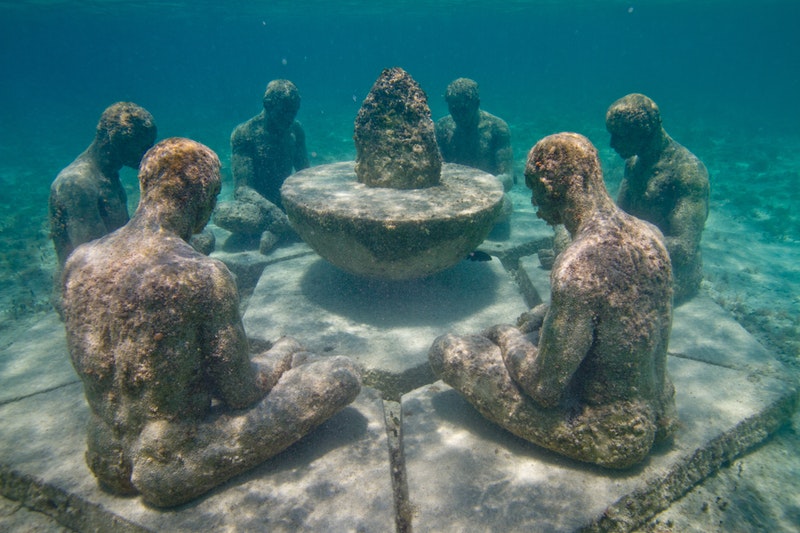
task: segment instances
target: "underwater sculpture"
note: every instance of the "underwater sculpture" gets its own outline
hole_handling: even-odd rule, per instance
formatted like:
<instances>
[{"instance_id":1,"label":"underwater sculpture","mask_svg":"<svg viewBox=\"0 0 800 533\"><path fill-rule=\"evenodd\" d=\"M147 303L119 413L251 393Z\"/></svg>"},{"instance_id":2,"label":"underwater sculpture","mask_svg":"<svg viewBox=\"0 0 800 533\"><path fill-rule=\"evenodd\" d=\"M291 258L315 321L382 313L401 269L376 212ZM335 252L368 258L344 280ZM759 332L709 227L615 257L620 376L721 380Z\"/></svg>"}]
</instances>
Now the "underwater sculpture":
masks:
<instances>
[{"instance_id":1,"label":"underwater sculpture","mask_svg":"<svg viewBox=\"0 0 800 533\"><path fill-rule=\"evenodd\" d=\"M246 248L261 238L261 249L266 252L269 247L264 245L265 240L275 242L281 238L293 234L281 206L280 188L286 178L296 171L308 168L310 164L305 142L305 134L301 124L295 118L299 109L301 98L297 88L290 80L278 79L270 81L263 96L263 110L256 116L236 127L231 136L231 164L234 181L234 201L220 203L214 216L215 224L234 233L233 240L227 244L235 248Z\"/></svg>"},{"instance_id":2,"label":"underwater sculpture","mask_svg":"<svg viewBox=\"0 0 800 533\"><path fill-rule=\"evenodd\" d=\"M119 178L119 172L122 167L138 168L142 156L155 142L157 130L153 117L147 110L131 102L117 102L104 110L97 125L94 139L87 149L68 166L60 171L50 188L49 203L49 224L58 262L52 300L57 310L60 306L60 272L67 258L78 245L101 237L128 223L127 196Z\"/></svg>"},{"instance_id":3,"label":"underwater sculpture","mask_svg":"<svg viewBox=\"0 0 800 533\"><path fill-rule=\"evenodd\" d=\"M449 83L444 96L451 114L436 121L435 127L436 139L444 161L473 167L495 175L503 185L505 191L509 191L515 183L513 168L513 154L510 131L507 123L498 117L480 109L480 99L478 85L473 79L459 78ZM505 196L501 213L491 234L494 239L508 238L511 230L510 221L513 210L513 203L509 197Z\"/></svg>"},{"instance_id":4,"label":"underwater sculpture","mask_svg":"<svg viewBox=\"0 0 800 533\"><path fill-rule=\"evenodd\" d=\"M613 103L608 109L606 116L606 126L611 136L610 145L626 162L624 178L620 186L617 203L626 212L656 225L663 234L673 267L675 303L684 302L698 293L702 279L702 262L700 241L709 210L709 184L708 173L703 163L688 150L670 137L663 128L660 112L655 102L643 94L630 94Z\"/></svg>"},{"instance_id":5,"label":"underwater sculpture","mask_svg":"<svg viewBox=\"0 0 800 533\"><path fill-rule=\"evenodd\" d=\"M644 460L654 443L668 437L677 426L673 388L665 367L672 314L671 298L672 284L669 257L656 228L619 210L606 191L596 149L585 137L569 132L543 138L531 149L524 172L540 217L550 224L565 224L573 242L557 258L551 273L551 304L543 304L521 316L517 327L499 324L477 335L442 335L434 341L428 356L434 373L459 392L486 418L524 439L577 460L614 468L625 468Z\"/></svg>"},{"instance_id":6,"label":"underwater sculpture","mask_svg":"<svg viewBox=\"0 0 800 533\"><path fill-rule=\"evenodd\" d=\"M282 188L283 204L292 226L303 239L323 257L335 265L354 274L376 278L400 280L426 276L445 269L462 260L484 240L500 212L503 200L503 187L495 177L480 170L453 164L442 164L425 93L405 70L392 68L383 71L365 99L356 119L354 137L357 153L356 161L314 167L298 172L286 180Z\"/></svg>"},{"instance_id":7,"label":"underwater sculpture","mask_svg":"<svg viewBox=\"0 0 800 533\"><path fill-rule=\"evenodd\" d=\"M279 79L268 82L263 98L263 111L246 122L237 126L231 136L231 164L235 189L249 187L274 204L281 206L280 188L284 180L293 172L308 168L310 164L305 142L305 134L301 124L295 118L300 107L301 98L297 88L290 80Z\"/></svg>"},{"instance_id":8,"label":"underwater sculpture","mask_svg":"<svg viewBox=\"0 0 800 533\"><path fill-rule=\"evenodd\" d=\"M82 380L89 408L87 464L103 487L117 494L140 494L152 505L167 507L184 503L282 451L354 400L360 389L359 372L347 357L316 358L292 338L280 338L269 350L251 357L239 312L237 291L232 275L222 263L196 252L186 241L206 225L220 190L219 160L212 150L189 139L171 138L156 144L143 158L140 170L141 202L130 223L110 235L77 248L65 264L63 298L68 347L74 368Z\"/></svg>"},{"instance_id":9,"label":"underwater sculpture","mask_svg":"<svg viewBox=\"0 0 800 533\"><path fill-rule=\"evenodd\" d=\"M475 81L467 78L459 78L449 83L444 96L451 114L438 120L435 125L436 139L444 161L473 167L495 175L503 184L506 191L514 185L513 170L513 154L510 131L506 122L498 117L480 109L480 99L478 85Z\"/></svg>"}]
</instances>

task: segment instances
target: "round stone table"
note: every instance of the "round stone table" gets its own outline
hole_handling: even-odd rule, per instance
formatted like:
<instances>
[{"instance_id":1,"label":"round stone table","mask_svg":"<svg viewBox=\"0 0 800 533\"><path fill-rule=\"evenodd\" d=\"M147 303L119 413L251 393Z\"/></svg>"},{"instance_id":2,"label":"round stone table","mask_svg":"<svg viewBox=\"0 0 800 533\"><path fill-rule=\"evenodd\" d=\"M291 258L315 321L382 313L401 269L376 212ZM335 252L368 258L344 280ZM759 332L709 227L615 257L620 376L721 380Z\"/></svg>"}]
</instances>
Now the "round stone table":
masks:
<instances>
[{"instance_id":1,"label":"round stone table","mask_svg":"<svg viewBox=\"0 0 800 533\"><path fill-rule=\"evenodd\" d=\"M307 168L287 178L281 189L282 201L290 222L302 239L323 257L335 265L356 275L393 280L418 278L444 270L462 260L486 238L500 212L503 202L503 186L493 175L463 165L443 164L440 185L419 189L399 189L367 186L357 181L353 161Z\"/></svg>"}]
</instances>

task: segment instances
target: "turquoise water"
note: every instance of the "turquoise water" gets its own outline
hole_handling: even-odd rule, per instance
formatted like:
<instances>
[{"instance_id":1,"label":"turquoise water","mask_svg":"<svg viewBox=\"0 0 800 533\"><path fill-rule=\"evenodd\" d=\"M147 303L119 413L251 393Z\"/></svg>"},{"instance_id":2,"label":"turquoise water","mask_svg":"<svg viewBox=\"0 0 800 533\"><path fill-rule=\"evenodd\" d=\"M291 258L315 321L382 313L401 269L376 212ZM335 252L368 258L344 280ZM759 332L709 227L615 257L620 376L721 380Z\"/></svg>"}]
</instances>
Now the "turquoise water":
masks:
<instances>
[{"instance_id":1,"label":"turquoise water","mask_svg":"<svg viewBox=\"0 0 800 533\"><path fill-rule=\"evenodd\" d=\"M129 99L147 108L156 118L160 138L186 135L218 151L229 183L229 135L235 125L258 113L265 83L277 77L292 79L304 98L299 116L306 129L313 165L353 158L352 121L365 94L383 67L403 66L427 92L434 119L447 114L442 95L449 80L465 75L480 82L483 107L511 124L518 171L529 148L544 135L567 129L585 134L600 148L611 193L620 178L620 161L609 148L603 121L606 106L625 93L644 92L660 105L668 132L700 157L712 172L712 209L732 215L766 239L793 246L800 236L796 186L800 81L800 43L794 34L800 15L800 2L646 1L384 2L307 2L43 2L0 2L0 162L1 212L3 288L22 288L5 307L15 316L46 307L45 286L52 259L45 219L47 189L54 176L90 143L99 113L112 102ZM134 172L122 171L133 207L138 193ZM785 294L787 310L796 310L797 302Z\"/></svg>"},{"instance_id":2,"label":"turquoise water","mask_svg":"<svg viewBox=\"0 0 800 533\"><path fill-rule=\"evenodd\" d=\"M800 41L797 37L800 1L560 1L374 2L360 1L198 2L62 1L0 2L0 307L5 328L27 315L47 309L54 259L46 221L48 187L56 174L89 144L102 109L123 99L141 104L155 116L161 138L185 135L208 145L221 156L226 186L222 195L230 195L229 136L235 126L259 112L265 84L273 78L291 78L303 96L300 114L314 165L354 158L352 124L359 105L383 67L402 66L427 92L434 119L447 114L442 94L450 80L464 75L479 82L484 109L505 119L511 126L518 172L530 147L544 135L570 129L587 135L600 150L612 194L621 176L621 161L609 147L603 117L608 104L630 92L644 92L660 105L666 130L703 160L710 170L712 216L703 242L711 251L729 247L736 261L706 261L706 290L787 364L796 369L800 348L798 255L800 187ZM134 170L121 173L133 207L138 196Z\"/></svg>"}]
</instances>

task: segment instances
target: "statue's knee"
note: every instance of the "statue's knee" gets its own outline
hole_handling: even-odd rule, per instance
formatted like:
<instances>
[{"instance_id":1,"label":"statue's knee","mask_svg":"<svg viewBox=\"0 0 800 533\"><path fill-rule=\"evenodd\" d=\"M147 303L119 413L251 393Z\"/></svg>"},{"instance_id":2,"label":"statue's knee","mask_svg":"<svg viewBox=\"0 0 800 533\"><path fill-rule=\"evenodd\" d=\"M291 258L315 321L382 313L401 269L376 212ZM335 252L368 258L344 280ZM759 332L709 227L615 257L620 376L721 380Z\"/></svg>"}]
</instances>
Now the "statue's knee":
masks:
<instances>
[{"instance_id":1,"label":"statue's knee","mask_svg":"<svg viewBox=\"0 0 800 533\"><path fill-rule=\"evenodd\" d=\"M106 490L115 494L122 495L131 495L139 493L131 481L132 471L132 465L120 450L97 450L89 447L85 457L88 466L97 479L101 486Z\"/></svg>"},{"instance_id":2,"label":"statue's knee","mask_svg":"<svg viewBox=\"0 0 800 533\"><path fill-rule=\"evenodd\" d=\"M159 420L147 424L139 437L137 446L132 451L132 466L131 481L146 502L159 507L171 507L187 501L195 496L197 487L201 485L193 474L189 465L194 463L189 452L192 446L192 437L191 432L183 430L181 425Z\"/></svg>"},{"instance_id":3,"label":"statue's knee","mask_svg":"<svg viewBox=\"0 0 800 533\"><path fill-rule=\"evenodd\" d=\"M113 493L124 495L135 494L137 491L131 482L132 465L129 455L125 450L122 442L114 438L111 432L101 420L98 418L91 421L88 427L87 442L86 463L102 487Z\"/></svg>"},{"instance_id":4,"label":"statue's knee","mask_svg":"<svg viewBox=\"0 0 800 533\"><path fill-rule=\"evenodd\" d=\"M455 351L458 344L458 337L452 334L446 334L440 336L435 339L430 348L428 354L429 362L435 375L441 378L446 373L450 366L449 361L452 353Z\"/></svg>"},{"instance_id":5,"label":"statue's knee","mask_svg":"<svg viewBox=\"0 0 800 533\"><path fill-rule=\"evenodd\" d=\"M584 413L583 422L573 425L570 440L578 445L574 455L577 459L613 469L626 469L646 459L655 441L656 429L654 417L650 410L626 404L607 406L600 410L606 412Z\"/></svg>"}]
</instances>

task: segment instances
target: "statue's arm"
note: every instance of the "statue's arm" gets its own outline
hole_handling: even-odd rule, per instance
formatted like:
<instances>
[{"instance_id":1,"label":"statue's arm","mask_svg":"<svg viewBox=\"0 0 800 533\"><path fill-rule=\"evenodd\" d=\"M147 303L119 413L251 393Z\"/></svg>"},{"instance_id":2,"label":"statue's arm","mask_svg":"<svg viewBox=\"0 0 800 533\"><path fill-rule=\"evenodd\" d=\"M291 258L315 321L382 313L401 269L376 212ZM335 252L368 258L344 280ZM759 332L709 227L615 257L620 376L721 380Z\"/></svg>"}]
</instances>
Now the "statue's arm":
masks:
<instances>
[{"instance_id":1,"label":"statue's arm","mask_svg":"<svg viewBox=\"0 0 800 533\"><path fill-rule=\"evenodd\" d=\"M453 157L451 146L452 145L451 141L454 127L452 120L447 117L443 117L436 122L434 127L436 140L441 154L445 162L452 161Z\"/></svg>"},{"instance_id":2,"label":"statue's arm","mask_svg":"<svg viewBox=\"0 0 800 533\"><path fill-rule=\"evenodd\" d=\"M295 121L292 127L295 141L292 163L295 171L305 169L311 167L306 145L305 133L300 122Z\"/></svg>"},{"instance_id":3,"label":"statue's arm","mask_svg":"<svg viewBox=\"0 0 800 533\"><path fill-rule=\"evenodd\" d=\"M551 297L551 303L543 322L536 356L530 365L530 375L526 391L537 402L547 407L552 407L558 404L572 377L590 350L593 342L595 326L595 311L588 296L571 280L554 281Z\"/></svg>"},{"instance_id":4,"label":"statue's arm","mask_svg":"<svg viewBox=\"0 0 800 533\"><path fill-rule=\"evenodd\" d=\"M678 178L680 182L681 193L669 215L669 223L670 231L666 238L667 246L674 262L678 257L689 258L693 256L698 247L708 213L709 193L707 171L699 161L698 165L688 164L679 170Z\"/></svg>"},{"instance_id":5,"label":"statue's arm","mask_svg":"<svg viewBox=\"0 0 800 533\"><path fill-rule=\"evenodd\" d=\"M495 140L496 148L495 154L498 170L498 174L504 174L513 175L513 154L510 130L507 124L502 122L498 124Z\"/></svg>"},{"instance_id":6,"label":"statue's arm","mask_svg":"<svg viewBox=\"0 0 800 533\"><path fill-rule=\"evenodd\" d=\"M100 196L98 190L89 181L76 175L73 179L64 180L58 191L58 200L60 207L66 215L62 219L70 243L82 243L92 241L105 235L108 231L100 211Z\"/></svg>"},{"instance_id":7,"label":"statue's arm","mask_svg":"<svg viewBox=\"0 0 800 533\"><path fill-rule=\"evenodd\" d=\"M630 196L629 173L628 166L626 163L626 169L623 177L620 183L616 201L617 205L622 209L627 212L630 210L632 205Z\"/></svg>"},{"instance_id":8,"label":"statue's arm","mask_svg":"<svg viewBox=\"0 0 800 533\"><path fill-rule=\"evenodd\" d=\"M238 309L238 293L230 273L222 266L213 265L213 280L210 287L205 292L204 302L206 306L207 325L202 328L204 335L203 341L207 346L208 374L221 400L230 407L237 408L247 407L262 397L267 392L264 387L259 386L256 366L250 360L247 340Z\"/></svg>"},{"instance_id":9,"label":"statue's arm","mask_svg":"<svg viewBox=\"0 0 800 533\"><path fill-rule=\"evenodd\" d=\"M247 135L244 126L240 125L234 131L231 137L231 169L233 177L235 189L246 186L252 187L252 181L255 174L254 149L251 141Z\"/></svg>"},{"instance_id":10,"label":"statue's arm","mask_svg":"<svg viewBox=\"0 0 800 533\"><path fill-rule=\"evenodd\" d=\"M267 392L275 386L283 374L297 364L301 364L302 360L312 356L299 342L290 337L281 337L267 350L253 356L251 360L257 368L257 379L260 388Z\"/></svg>"}]
</instances>

